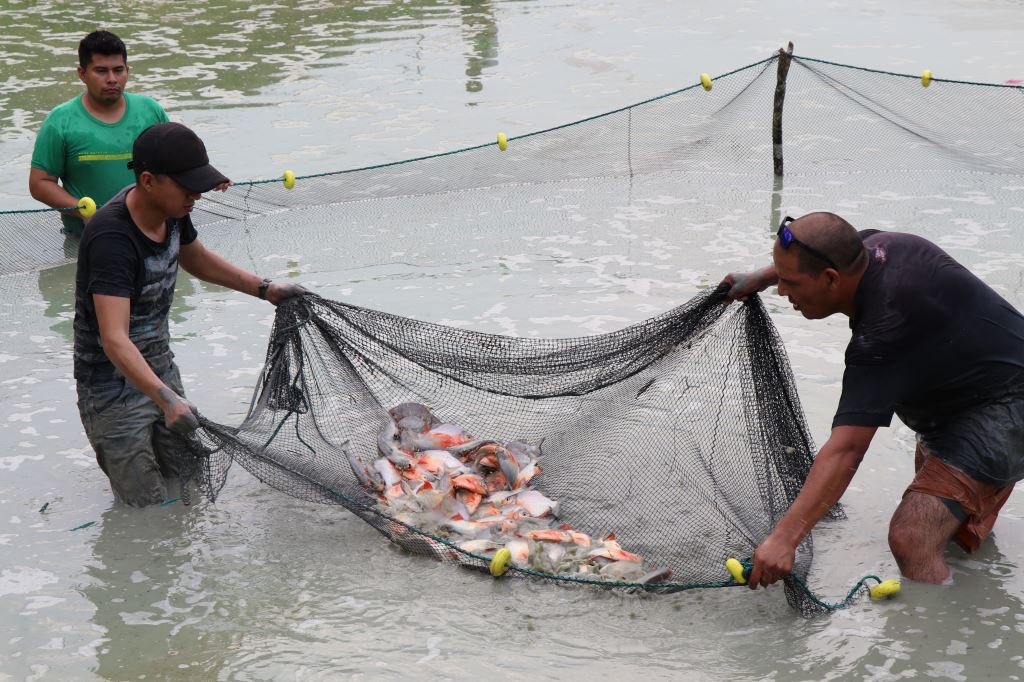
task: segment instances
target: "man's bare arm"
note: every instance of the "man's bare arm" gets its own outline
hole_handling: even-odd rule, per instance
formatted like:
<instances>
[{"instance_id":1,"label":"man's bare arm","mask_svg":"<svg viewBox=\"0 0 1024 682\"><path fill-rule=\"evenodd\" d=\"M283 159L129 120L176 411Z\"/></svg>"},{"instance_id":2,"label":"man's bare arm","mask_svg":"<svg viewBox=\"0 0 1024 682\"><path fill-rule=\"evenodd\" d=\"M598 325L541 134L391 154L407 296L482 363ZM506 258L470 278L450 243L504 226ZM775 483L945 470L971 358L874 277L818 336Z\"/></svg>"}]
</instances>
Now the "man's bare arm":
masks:
<instances>
[{"instance_id":1,"label":"man's bare arm","mask_svg":"<svg viewBox=\"0 0 1024 682\"><path fill-rule=\"evenodd\" d=\"M129 336L130 308L130 298L93 294L100 334L104 350L110 360L132 385L153 400L164 413L167 428L180 433L188 433L199 425L190 403L165 384L153 371Z\"/></svg>"},{"instance_id":2,"label":"man's bare arm","mask_svg":"<svg viewBox=\"0 0 1024 682\"><path fill-rule=\"evenodd\" d=\"M262 278L239 267L206 248L198 239L180 248L179 263L186 271L202 280L230 288L243 293L258 296L258 289ZM295 283L275 283L271 284L266 293L266 300L276 305L286 298L308 292L305 288Z\"/></svg>"},{"instance_id":3,"label":"man's bare arm","mask_svg":"<svg viewBox=\"0 0 1024 682\"><path fill-rule=\"evenodd\" d=\"M29 190L32 197L38 201L56 209L64 209L77 206L79 199L73 196L58 183L58 178L52 176L42 169L31 167L29 175ZM81 217L75 210L74 215Z\"/></svg>"},{"instance_id":4,"label":"man's bare arm","mask_svg":"<svg viewBox=\"0 0 1024 682\"><path fill-rule=\"evenodd\" d=\"M830 437L818 453L802 489L791 507L755 552L749 587L766 586L790 574L795 562L796 547L842 496L852 479L878 427L838 426L833 429Z\"/></svg>"},{"instance_id":5,"label":"man's bare arm","mask_svg":"<svg viewBox=\"0 0 1024 682\"><path fill-rule=\"evenodd\" d=\"M223 286L254 296L258 296L258 287L261 281L260 277L237 266L206 248L197 238L191 243L180 248L179 263L186 271L204 281Z\"/></svg>"}]
</instances>

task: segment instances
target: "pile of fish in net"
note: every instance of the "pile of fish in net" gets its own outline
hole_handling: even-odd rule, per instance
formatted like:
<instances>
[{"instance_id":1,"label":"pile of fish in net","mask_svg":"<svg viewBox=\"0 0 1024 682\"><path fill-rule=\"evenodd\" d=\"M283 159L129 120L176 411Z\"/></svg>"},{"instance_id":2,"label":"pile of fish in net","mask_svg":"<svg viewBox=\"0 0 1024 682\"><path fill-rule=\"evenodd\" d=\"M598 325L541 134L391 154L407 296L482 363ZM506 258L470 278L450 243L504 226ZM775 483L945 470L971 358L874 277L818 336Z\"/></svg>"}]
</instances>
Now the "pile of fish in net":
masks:
<instances>
[{"instance_id":1,"label":"pile of fish in net","mask_svg":"<svg viewBox=\"0 0 1024 682\"><path fill-rule=\"evenodd\" d=\"M622 549L613 532L602 539L594 538L559 518L559 504L528 484L541 473L541 443L476 438L455 424L442 423L427 406L417 403L404 403L388 410L389 418L378 437L378 458L369 466L350 454L350 464L361 485L378 497L380 511L395 520L441 538L470 553L490 557L506 547L513 566L564 576L575 575L645 585L669 580L671 569L649 569L641 556Z\"/></svg>"}]
</instances>

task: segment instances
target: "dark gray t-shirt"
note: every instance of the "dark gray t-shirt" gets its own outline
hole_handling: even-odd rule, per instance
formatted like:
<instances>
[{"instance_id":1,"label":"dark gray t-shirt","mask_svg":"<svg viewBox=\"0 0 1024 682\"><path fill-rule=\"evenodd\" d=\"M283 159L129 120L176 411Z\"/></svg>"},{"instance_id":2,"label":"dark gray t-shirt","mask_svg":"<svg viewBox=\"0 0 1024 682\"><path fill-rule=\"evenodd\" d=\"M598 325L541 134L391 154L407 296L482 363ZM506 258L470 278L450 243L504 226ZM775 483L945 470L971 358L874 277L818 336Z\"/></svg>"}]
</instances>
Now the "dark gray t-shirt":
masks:
<instances>
[{"instance_id":1,"label":"dark gray t-shirt","mask_svg":"<svg viewBox=\"0 0 1024 682\"><path fill-rule=\"evenodd\" d=\"M1024 407L1007 410L1006 405L1024 404L1024 318L1012 305L932 242L915 235L869 230L860 233L869 254L870 262L857 291L841 399L832 425L889 426L893 413L919 434L933 453L981 481L1003 484L1024 477L1024 423L1012 415L1024 415Z\"/></svg>"},{"instance_id":2,"label":"dark gray t-shirt","mask_svg":"<svg viewBox=\"0 0 1024 682\"><path fill-rule=\"evenodd\" d=\"M131 298L129 337L149 363L163 366L170 357L168 316L174 293L180 246L192 243L198 235L189 217L168 220L166 240L160 244L148 238L134 223L125 204L125 197L132 188L125 188L101 208L87 224L79 249L76 281L74 335L74 375L79 382L94 385L110 382L120 375L103 350L92 294L97 294Z\"/></svg>"}]
</instances>

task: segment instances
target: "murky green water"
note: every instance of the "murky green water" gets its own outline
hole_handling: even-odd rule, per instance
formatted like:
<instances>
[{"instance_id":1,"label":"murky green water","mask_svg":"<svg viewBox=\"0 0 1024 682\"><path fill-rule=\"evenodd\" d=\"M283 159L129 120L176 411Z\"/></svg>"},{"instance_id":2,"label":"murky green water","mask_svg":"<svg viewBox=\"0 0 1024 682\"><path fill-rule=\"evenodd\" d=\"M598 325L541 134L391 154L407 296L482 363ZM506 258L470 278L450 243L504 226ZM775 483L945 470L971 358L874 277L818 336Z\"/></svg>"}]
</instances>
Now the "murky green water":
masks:
<instances>
[{"instance_id":1,"label":"murky green water","mask_svg":"<svg viewBox=\"0 0 1024 682\"><path fill-rule=\"evenodd\" d=\"M236 470L218 502L137 511L114 508L78 421L70 369L73 265L0 282L0 679L145 679L533 678L658 679L1008 679L1024 674L1024 519L1024 499L1019 492L1007 503L993 541L969 558L953 550L954 587L906 586L899 600L856 606L819 621L800 621L778 592L710 591L649 598L492 579L405 554L346 512L292 500ZM333 170L451 149L573 120L693 83L701 71L717 73L760 59L787 38L803 53L872 67L994 82L1024 77L1024 6L1018 2L865 3L855 8L801 2L770 10L759 3L523 2L282 4L129 2L97 5L90 21L63 3L4 3L0 8L9 39L0 58L0 208L32 207L25 187L33 134L48 109L76 93L73 47L85 29L101 23L129 40L133 90L156 96L178 120L200 130L218 167L236 179ZM209 234L208 243L241 264L272 276L294 276L324 295L429 320L506 334L554 336L612 330L683 301L728 271L753 266L767 257L770 187L752 193L717 185L695 200L655 177L633 186L627 202L610 186L602 201L579 206L571 185L493 199L495 213L460 240L432 239L426 227L397 234L380 225L341 243L320 224L253 224L252 231ZM1022 307L1024 184L1017 179L969 178L937 192L925 178L899 187L787 182L783 211L840 206L864 226L912 227L937 241ZM272 312L267 305L182 277L172 317L175 348L189 395L212 419L235 424L244 414L263 355ZM901 426L880 434L846 499L850 520L817 530L814 587L837 601L863 573L897 576L886 546L887 521L911 475L911 433ZM786 340L812 431L823 442L839 392L846 320L808 323L770 295L775 321ZM359 268L339 268L326 247L378 252ZM530 217L547 210L567 217L564 231L530 232ZM406 206L429 223L445 211Z\"/></svg>"}]
</instances>

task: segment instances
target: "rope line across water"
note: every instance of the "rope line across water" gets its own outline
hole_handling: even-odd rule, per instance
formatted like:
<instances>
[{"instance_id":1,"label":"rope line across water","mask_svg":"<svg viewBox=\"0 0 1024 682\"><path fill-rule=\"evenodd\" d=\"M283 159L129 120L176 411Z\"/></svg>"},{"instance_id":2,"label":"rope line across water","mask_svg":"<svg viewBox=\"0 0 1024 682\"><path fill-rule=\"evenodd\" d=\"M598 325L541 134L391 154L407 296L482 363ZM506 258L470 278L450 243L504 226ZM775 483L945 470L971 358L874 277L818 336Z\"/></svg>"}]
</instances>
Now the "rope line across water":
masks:
<instances>
[{"instance_id":1,"label":"rope line across water","mask_svg":"<svg viewBox=\"0 0 1024 682\"><path fill-rule=\"evenodd\" d=\"M399 166L415 162L441 158L490 147L495 142L489 142L439 153L361 167L296 176L295 180L306 180ZM508 138L508 142L524 139L578 125L629 110L635 107L654 102L703 86L699 81L688 86L622 107L552 127ZM793 54L793 59L840 67L865 72L919 80L921 75L907 74L858 66ZM1016 90L1024 92L1024 86L937 78L933 77L930 82L939 83L947 83ZM0 216L77 210L78 206L63 208L21 209L0 211ZM735 74L776 60L778 55L774 55L716 76L713 80L727 77ZM242 181L236 184L237 187L253 186L281 182L281 178Z\"/></svg>"}]
</instances>

